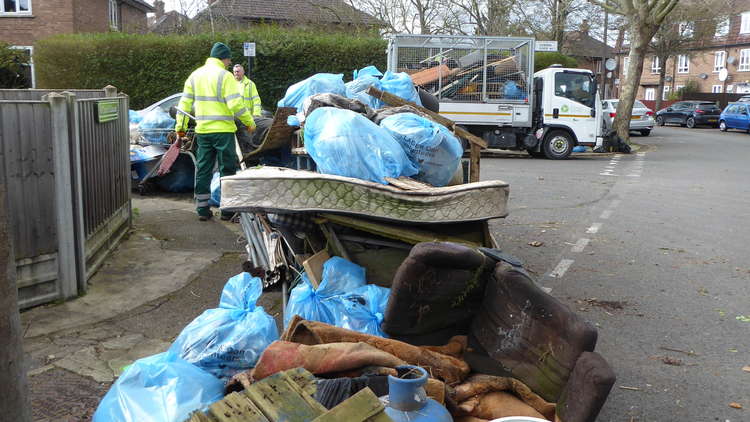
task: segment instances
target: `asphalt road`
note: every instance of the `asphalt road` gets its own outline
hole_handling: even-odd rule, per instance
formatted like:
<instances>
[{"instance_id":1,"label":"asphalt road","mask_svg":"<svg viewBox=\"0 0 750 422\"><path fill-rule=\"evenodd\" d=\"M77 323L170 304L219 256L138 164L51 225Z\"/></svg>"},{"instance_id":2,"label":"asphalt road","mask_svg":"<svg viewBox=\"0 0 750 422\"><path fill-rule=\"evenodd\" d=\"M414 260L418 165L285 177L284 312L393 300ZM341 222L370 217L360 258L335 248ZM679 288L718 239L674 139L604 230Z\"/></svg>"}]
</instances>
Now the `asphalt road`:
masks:
<instances>
[{"instance_id":1,"label":"asphalt road","mask_svg":"<svg viewBox=\"0 0 750 422\"><path fill-rule=\"evenodd\" d=\"M597 421L609 422L686 421L750 422L750 367L750 329L750 228L747 223L750 212L750 135L739 132L722 133L717 129L691 129L676 127L657 127L649 137L633 136L632 140L644 146L640 152L628 155L606 155L555 161L525 157L482 159L482 179L502 179L510 184L510 216L491 225L502 248L523 260L541 284L599 328L597 351L607 359L618 378ZM730 408L731 402L739 404L743 409Z\"/></svg>"}]
</instances>

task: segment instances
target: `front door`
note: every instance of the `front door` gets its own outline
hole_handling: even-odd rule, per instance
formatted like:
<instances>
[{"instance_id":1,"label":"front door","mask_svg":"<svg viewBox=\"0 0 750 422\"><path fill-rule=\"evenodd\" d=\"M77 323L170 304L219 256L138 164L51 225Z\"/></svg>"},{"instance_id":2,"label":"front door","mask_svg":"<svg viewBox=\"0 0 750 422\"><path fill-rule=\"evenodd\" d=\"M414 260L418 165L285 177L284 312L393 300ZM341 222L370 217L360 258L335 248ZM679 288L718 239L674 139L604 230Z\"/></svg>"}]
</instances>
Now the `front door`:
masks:
<instances>
[{"instance_id":1,"label":"front door","mask_svg":"<svg viewBox=\"0 0 750 422\"><path fill-rule=\"evenodd\" d=\"M596 83L590 73L565 70L554 74L553 93L550 98L549 107L545 107L545 123L563 125L568 127L574 132L579 144L595 145L599 120L593 115L592 111L595 107L597 95Z\"/></svg>"}]
</instances>

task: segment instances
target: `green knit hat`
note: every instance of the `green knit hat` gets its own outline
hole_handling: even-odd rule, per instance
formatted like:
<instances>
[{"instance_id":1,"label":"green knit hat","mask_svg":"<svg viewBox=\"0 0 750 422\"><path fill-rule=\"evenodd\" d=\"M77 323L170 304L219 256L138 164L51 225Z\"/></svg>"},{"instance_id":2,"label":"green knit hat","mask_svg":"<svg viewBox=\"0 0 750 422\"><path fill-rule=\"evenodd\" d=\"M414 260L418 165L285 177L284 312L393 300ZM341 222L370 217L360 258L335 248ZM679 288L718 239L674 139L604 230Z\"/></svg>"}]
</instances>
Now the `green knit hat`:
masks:
<instances>
[{"instance_id":1,"label":"green knit hat","mask_svg":"<svg viewBox=\"0 0 750 422\"><path fill-rule=\"evenodd\" d=\"M211 50L210 57L221 59L227 59L231 58L231 52L228 46L220 42L216 42L213 46Z\"/></svg>"}]
</instances>

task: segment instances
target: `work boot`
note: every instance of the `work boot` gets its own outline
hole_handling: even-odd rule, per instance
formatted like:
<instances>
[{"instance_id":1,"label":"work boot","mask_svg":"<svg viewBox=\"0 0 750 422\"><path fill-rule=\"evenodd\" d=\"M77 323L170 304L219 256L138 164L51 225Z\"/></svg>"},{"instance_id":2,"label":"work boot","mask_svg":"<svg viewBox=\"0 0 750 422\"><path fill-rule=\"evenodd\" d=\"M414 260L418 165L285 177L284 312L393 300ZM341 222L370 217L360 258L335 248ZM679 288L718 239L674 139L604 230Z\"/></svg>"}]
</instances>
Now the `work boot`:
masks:
<instances>
[{"instance_id":1,"label":"work boot","mask_svg":"<svg viewBox=\"0 0 750 422\"><path fill-rule=\"evenodd\" d=\"M199 207L197 210L198 217L200 221L206 221L210 220L213 216L213 214L209 207Z\"/></svg>"}]
</instances>

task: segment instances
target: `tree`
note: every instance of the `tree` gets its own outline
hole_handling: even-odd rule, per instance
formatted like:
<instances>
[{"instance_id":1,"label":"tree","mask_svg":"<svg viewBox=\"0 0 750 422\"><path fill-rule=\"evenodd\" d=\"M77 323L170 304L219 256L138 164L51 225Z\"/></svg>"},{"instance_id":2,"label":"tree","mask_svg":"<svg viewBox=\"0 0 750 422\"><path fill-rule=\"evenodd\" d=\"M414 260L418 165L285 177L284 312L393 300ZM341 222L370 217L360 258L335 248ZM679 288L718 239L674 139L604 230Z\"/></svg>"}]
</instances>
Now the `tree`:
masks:
<instances>
[{"instance_id":1,"label":"tree","mask_svg":"<svg viewBox=\"0 0 750 422\"><path fill-rule=\"evenodd\" d=\"M0 88L4 89L27 88L31 85L25 76L27 73L25 68L29 58L24 50L14 49L8 44L0 42Z\"/></svg>"},{"instance_id":2,"label":"tree","mask_svg":"<svg viewBox=\"0 0 750 422\"><path fill-rule=\"evenodd\" d=\"M650 42L668 16L677 5L679 0L589 0L594 4L598 5L611 13L624 16L627 21L630 37L629 63L625 80L622 86L615 119L613 125L619 137L625 141L629 141L629 130L630 118L638 87L640 82L644 59Z\"/></svg>"},{"instance_id":3,"label":"tree","mask_svg":"<svg viewBox=\"0 0 750 422\"><path fill-rule=\"evenodd\" d=\"M4 420L19 422L31 422L31 416L27 393L26 368L23 361L22 340L23 333L21 327L17 299L17 288L15 280L16 266L11 241L11 229L6 206L6 188L5 184L0 184L0 338L4 342L0 348L0 413Z\"/></svg>"},{"instance_id":4,"label":"tree","mask_svg":"<svg viewBox=\"0 0 750 422\"><path fill-rule=\"evenodd\" d=\"M664 85L668 59L683 54L688 54L694 40L704 39L714 34L716 24L718 20L714 11L720 9L719 0L706 0L701 2L697 1L678 5L664 21L649 44L649 50L653 55L659 66L659 83L657 89L655 109L660 110L664 89Z\"/></svg>"}]
</instances>

